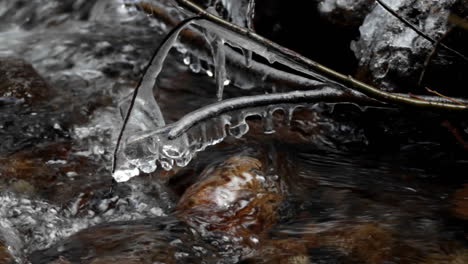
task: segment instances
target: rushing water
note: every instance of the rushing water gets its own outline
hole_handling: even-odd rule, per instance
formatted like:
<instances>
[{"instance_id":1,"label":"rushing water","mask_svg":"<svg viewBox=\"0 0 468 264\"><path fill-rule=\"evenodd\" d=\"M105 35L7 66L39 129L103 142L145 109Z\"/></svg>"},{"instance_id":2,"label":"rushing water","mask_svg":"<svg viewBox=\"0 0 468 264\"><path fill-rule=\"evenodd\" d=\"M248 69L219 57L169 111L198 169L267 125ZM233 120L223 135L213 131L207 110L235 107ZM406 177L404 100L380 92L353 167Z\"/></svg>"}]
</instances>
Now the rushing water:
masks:
<instances>
[{"instance_id":1,"label":"rushing water","mask_svg":"<svg viewBox=\"0 0 468 264\"><path fill-rule=\"evenodd\" d=\"M468 263L467 239L468 199L466 175L468 159L464 149L458 145L458 128L451 124L464 121L433 114L404 111L390 108L362 108L348 104L326 104L282 105L282 110L258 108L211 120L204 126L211 138L196 127L189 135L218 145L199 146L188 164L182 161L169 171L149 169L147 173L121 183L112 181L112 155L128 101L155 49L173 24L146 14L131 4L138 1L102 0L90 1L70 0L34 1L6 0L0 2L0 71L14 72L13 64L23 70L5 78L24 84L29 77L35 81L25 86L29 96L15 96L0 89L0 263ZM223 45L215 34L207 38L208 42L179 44L168 54L157 82L157 100L166 122L176 121L186 113L218 101L221 89L224 98L298 89L288 82L288 74L274 72L275 79L261 73L272 70L252 60L248 50L226 49L242 59L242 65L223 60L218 50L214 60L204 50L210 41ZM177 20L184 16L164 1L150 1ZM226 19L249 26L249 21L224 15ZM140 164L146 165L155 160L138 154ZM231 8L251 8L251 1L241 1L247 5L235 5ZM307 86L316 85L315 81L297 79ZM230 1L211 1L228 7ZM24 70L29 62L37 72ZM226 120L235 125L226 132ZM226 62L224 72L216 68Z\"/></svg>"}]
</instances>

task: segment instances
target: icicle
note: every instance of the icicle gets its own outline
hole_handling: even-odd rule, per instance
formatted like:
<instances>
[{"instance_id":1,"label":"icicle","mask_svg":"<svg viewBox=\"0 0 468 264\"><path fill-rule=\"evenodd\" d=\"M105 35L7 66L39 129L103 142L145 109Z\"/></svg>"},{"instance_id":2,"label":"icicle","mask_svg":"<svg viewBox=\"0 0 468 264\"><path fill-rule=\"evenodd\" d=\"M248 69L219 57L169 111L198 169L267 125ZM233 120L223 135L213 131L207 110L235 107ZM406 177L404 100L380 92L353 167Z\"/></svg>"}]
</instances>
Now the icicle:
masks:
<instances>
[{"instance_id":1,"label":"icicle","mask_svg":"<svg viewBox=\"0 0 468 264\"><path fill-rule=\"evenodd\" d=\"M199 58L195 56L192 56L192 62L191 62L189 67L191 71L195 73L199 73L201 69L201 63Z\"/></svg>"},{"instance_id":2,"label":"icicle","mask_svg":"<svg viewBox=\"0 0 468 264\"><path fill-rule=\"evenodd\" d=\"M222 38L214 37L214 38L211 45L213 50L214 58L215 75L217 87L217 97L218 101L222 101L223 94L226 78L225 52L224 47L224 41Z\"/></svg>"},{"instance_id":3,"label":"icicle","mask_svg":"<svg viewBox=\"0 0 468 264\"><path fill-rule=\"evenodd\" d=\"M295 105L291 106L285 107L285 120L284 118L285 125L290 126L293 119L294 112L298 109L302 108L304 106L300 105Z\"/></svg>"},{"instance_id":4,"label":"icicle","mask_svg":"<svg viewBox=\"0 0 468 264\"><path fill-rule=\"evenodd\" d=\"M242 122L235 126L230 127L229 130L230 135L231 135L237 138L240 138L245 135L249 131L249 127L247 123L244 121L242 121Z\"/></svg>"},{"instance_id":5,"label":"icicle","mask_svg":"<svg viewBox=\"0 0 468 264\"><path fill-rule=\"evenodd\" d=\"M265 115L264 120L264 133L267 134L273 134L275 131L273 121L274 123L274 119L273 114L274 110L272 109L267 108L264 114Z\"/></svg>"},{"instance_id":6,"label":"icicle","mask_svg":"<svg viewBox=\"0 0 468 264\"><path fill-rule=\"evenodd\" d=\"M235 43L236 45L250 50L264 58L267 59L270 64L277 62L292 69L307 75L315 79L320 81L339 85L337 82L330 79L312 70L311 70L309 66L303 63L298 63L297 61L293 61L285 54L276 50L266 48L262 45L250 39L241 33L239 33L227 30L220 26L209 21L203 20L197 23L198 25L203 27L210 32L215 32L218 37L222 38L230 43Z\"/></svg>"},{"instance_id":7,"label":"icicle","mask_svg":"<svg viewBox=\"0 0 468 264\"><path fill-rule=\"evenodd\" d=\"M230 123L229 128L228 130L230 135L236 137L236 138L240 138L246 134L249 130L249 127L246 121L246 119L248 116L249 112L247 111L240 111L240 113L238 114L231 115Z\"/></svg>"},{"instance_id":8,"label":"icicle","mask_svg":"<svg viewBox=\"0 0 468 264\"><path fill-rule=\"evenodd\" d=\"M250 29L248 30L253 30L253 24L255 13L255 0L249 0L248 5L247 3L246 18L246 28ZM246 63L246 67L249 68L251 67L252 55L253 54L251 50L247 49L243 49L243 53L245 58Z\"/></svg>"},{"instance_id":9,"label":"icicle","mask_svg":"<svg viewBox=\"0 0 468 264\"><path fill-rule=\"evenodd\" d=\"M245 62L245 66L248 68L250 68L252 63L252 58L253 54L251 50L243 48L242 47L242 52L244 56Z\"/></svg>"}]
</instances>

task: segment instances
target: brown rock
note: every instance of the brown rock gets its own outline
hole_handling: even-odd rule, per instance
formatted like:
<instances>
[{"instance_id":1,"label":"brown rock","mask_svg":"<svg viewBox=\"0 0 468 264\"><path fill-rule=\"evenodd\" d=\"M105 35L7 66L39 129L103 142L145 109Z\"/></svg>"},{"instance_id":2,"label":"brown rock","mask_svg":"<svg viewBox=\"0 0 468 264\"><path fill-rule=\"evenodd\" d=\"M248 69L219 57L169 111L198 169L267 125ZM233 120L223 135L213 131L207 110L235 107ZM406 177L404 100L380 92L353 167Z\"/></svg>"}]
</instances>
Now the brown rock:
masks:
<instances>
[{"instance_id":1,"label":"brown rock","mask_svg":"<svg viewBox=\"0 0 468 264\"><path fill-rule=\"evenodd\" d=\"M109 180L93 176L98 165L93 161L86 157L73 155L73 153L70 142L66 141L38 145L31 149L27 149L15 153L6 157L0 158L0 189L6 189L13 192L33 197L37 195L43 199L62 203L74 198L81 193L88 193L93 191L103 184L110 184Z\"/></svg>"},{"instance_id":2,"label":"brown rock","mask_svg":"<svg viewBox=\"0 0 468 264\"><path fill-rule=\"evenodd\" d=\"M422 259L423 254L418 250L407 243L396 238L391 231L375 223L365 223L353 226L342 226L337 229L324 232L319 234L310 240L315 240L316 245L323 247L331 247L336 248L345 254L350 256L359 263L378 264L387 262L391 263L395 262L403 264L409 264L416 263Z\"/></svg>"},{"instance_id":3,"label":"brown rock","mask_svg":"<svg viewBox=\"0 0 468 264\"><path fill-rule=\"evenodd\" d=\"M443 251L436 254L431 254L424 259L424 260L419 263L422 264L464 264L468 263L468 250L464 249L459 249L454 252L446 253L448 252L443 252Z\"/></svg>"},{"instance_id":4,"label":"brown rock","mask_svg":"<svg viewBox=\"0 0 468 264\"><path fill-rule=\"evenodd\" d=\"M39 75L32 65L19 58L11 57L0 57L0 98L15 100L22 100L29 104L43 100L48 97L49 91L49 87L45 80Z\"/></svg>"},{"instance_id":5,"label":"brown rock","mask_svg":"<svg viewBox=\"0 0 468 264\"><path fill-rule=\"evenodd\" d=\"M13 262L13 258L9 251L8 251L7 247L4 243L0 241L0 264L8 264Z\"/></svg>"},{"instance_id":6,"label":"brown rock","mask_svg":"<svg viewBox=\"0 0 468 264\"><path fill-rule=\"evenodd\" d=\"M459 217L464 219L468 219L468 184L465 184L463 188L459 189L454 193L453 200L453 209L452 209L455 215Z\"/></svg>"},{"instance_id":7,"label":"brown rock","mask_svg":"<svg viewBox=\"0 0 468 264\"><path fill-rule=\"evenodd\" d=\"M248 263L257 263L280 264L306 264L311 263L307 253L307 249L306 245L302 240L298 239L282 239L280 240L267 240L254 252L255 256L251 258L248 258L243 262Z\"/></svg>"},{"instance_id":8,"label":"brown rock","mask_svg":"<svg viewBox=\"0 0 468 264\"><path fill-rule=\"evenodd\" d=\"M322 237L320 237L319 242L320 245L332 246L337 247L349 254L355 255L359 259L365 260L368 263L381 263L390 257L390 245L394 242L391 233L374 224L363 224L365 225L356 226L341 232L332 232Z\"/></svg>"},{"instance_id":9,"label":"brown rock","mask_svg":"<svg viewBox=\"0 0 468 264\"><path fill-rule=\"evenodd\" d=\"M200 181L188 188L181 198L176 209L176 214L182 219L198 230L203 229L210 231L221 231L231 235L240 236L247 242L252 235L260 235L266 231L276 222L278 206L283 197L280 188L279 180L266 175L261 161L255 158L244 156L235 156L230 158L223 163L206 169L202 174Z\"/></svg>"}]
</instances>

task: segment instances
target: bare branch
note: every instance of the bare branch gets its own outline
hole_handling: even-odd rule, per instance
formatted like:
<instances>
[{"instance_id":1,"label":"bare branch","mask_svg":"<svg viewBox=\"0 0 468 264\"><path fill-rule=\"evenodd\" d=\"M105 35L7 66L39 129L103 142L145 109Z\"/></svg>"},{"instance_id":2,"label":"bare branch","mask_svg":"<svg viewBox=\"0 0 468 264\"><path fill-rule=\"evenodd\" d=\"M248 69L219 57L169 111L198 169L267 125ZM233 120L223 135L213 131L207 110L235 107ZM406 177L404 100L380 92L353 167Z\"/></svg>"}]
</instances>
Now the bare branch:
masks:
<instances>
[{"instance_id":1,"label":"bare branch","mask_svg":"<svg viewBox=\"0 0 468 264\"><path fill-rule=\"evenodd\" d=\"M273 53L278 56L287 67L294 63L293 68L313 77L316 77L318 73L332 80L331 83L337 84L343 87L349 86L375 99L390 103L423 108L445 110L458 110L467 111L468 107L450 102L438 100L433 100L430 98L423 100L400 94L385 92L355 79L337 72L288 49L260 36L253 32L247 29L228 22L206 11L196 4L188 0L175 0L179 5L189 11L193 14L198 15L218 26L226 29L242 37L265 47L268 51Z\"/></svg>"}]
</instances>

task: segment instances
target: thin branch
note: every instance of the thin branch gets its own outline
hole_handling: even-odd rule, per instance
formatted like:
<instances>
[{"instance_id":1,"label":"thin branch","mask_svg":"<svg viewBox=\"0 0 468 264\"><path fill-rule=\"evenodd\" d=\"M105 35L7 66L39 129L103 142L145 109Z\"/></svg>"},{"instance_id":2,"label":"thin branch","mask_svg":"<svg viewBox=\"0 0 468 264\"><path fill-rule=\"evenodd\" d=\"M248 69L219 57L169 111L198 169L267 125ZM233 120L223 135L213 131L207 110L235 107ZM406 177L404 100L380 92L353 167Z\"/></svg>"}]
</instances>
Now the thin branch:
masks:
<instances>
[{"instance_id":1,"label":"thin branch","mask_svg":"<svg viewBox=\"0 0 468 264\"><path fill-rule=\"evenodd\" d=\"M248 71L248 73L263 76L268 75L271 82L285 82L290 86L294 85L302 88L315 87L321 82L309 79L299 75L282 71L268 65L252 60L250 69L245 67L245 57L235 51L228 46L225 45L227 61L227 66L232 67L236 67L236 71ZM127 3L127 5L135 6L148 14L153 16L170 27L174 27L178 25L178 22L172 17L168 16L162 11L160 7L148 2L138 2L136 3ZM194 34L193 29L182 31L181 34L180 41L189 40L184 44L189 45L194 42L199 43L203 41L198 35ZM420 95L416 97L405 94L396 93L394 94L400 97L419 98L423 98L424 101L444 103L451 103L451 101L444 98L429 96L424 96ZM197 54L196 55L205 60L209 60L210 52L192 44L191 50L197 49ZM468 100L459 98L455 98L455 99L468 105Z\"/></svg>"},{"instance_id":2,"label":"thin branch","mask_svg":"<svg viewBox=\"0 0 468 264\"><path fill-rule=\"evenodd\" d=\"M245 108L279 104L308 103L320 101L331 102L366 103L367 105L380 104L375 99L369 98L357 91L350 89L341 90L337 87L331 86L324 84L321 89L273 94L243 97L225 100L214 104L203 107L188 114L183 117L178 121L174 123L149 132L142 136L145 137L164 131L168 132L168 137L172 139L176 138L195 125L203 121L227 112ZM155 70L150 70L153 61L162 53L167 53L173 38L178 35L181 30L195 19L203 20L203 16L198 16L186 20L181 23L168 34L165 39L155 52L151 61L133 94L132 100L119 135L116 148L114 154L114 170L117 157L118 148L121 143L125 127L129 120L131 111L134 106L139 90L145 80L152 82L148 79L153 79ZM387 93L362 83L356 81L350 77L342 77L351 83L366 86L378 94L383 93L404 102L417 102L417 106L425 106L438 107L442 109L466 109L466 104L462 105L457 100L456 105L450 104L455 99L446 97L444 98L437 98L425 96L415 96ZM279 46L280 51L293 53L293 52ZM319 64L318 65L339 76L341 75ZM304 62L308 62L306 58L303 58ZM161 68L163 66L158 64L157 67ZM246 36L252 36L252 32Z\"/></svg>"},{"instance_id":3,"label":"thin branch","mask_svg":"<svg viewBox=\"0 0 468 264\"><path fill-rule=\"evenodd\" d=\"M164 131L168 131L168 138L172 140L180 136L192 127L201 122L213 117L218 116L227 112L253 107L283 104L324 102L329 103L341 103L345 102L355 104L364 103L368 106L378 106L380 102L372 100L362 94L352 90L342 90L332 86L322 85L320 89L305 91L297 91L291 92L241 97L229 99L206 106L196 110L184 116L178 121L150 134L155 134ZM468 106L457 100L428 89L428 91L432 92L444 98L445 100L454 102L459 105ZM413 96L419 100L424 101L429 97Z\"/></svg>"},{"instance_id":4,"label":"thin branch","mask_svg":"<svg viewBox=\"0 0 468 264\"><path fill-rule=\"evenodd\" d=\"M282 104L310 103L319 102L335 103L344 102L358 103L361 100L369 104L369 100L366 96L354 92L350 90L342 90L332 86L322 85L322 87L314 90L302 91L296 91L285 93L280 93L261 95L249 96L227 99L201 108L187 114L178 121L159 131L154 131L157 133L169 128L168 135L169 139L174 139L180 136L192 127L199 123L228 112L253 107L257 107ZM374 105L380 105L375 100Z\"/></svg>"},{"instance_id":5,"label":"thin branch","mask_svg":"<svg viewBox=\"0 0 468 264\"><path fill-rule=\"evenodd\" d=\"M264 38L249 30L226 21L206 11L196 4L188 0L174 0L182 7L194 14L200 16L218 26L226 29L261 46L264 46L267 50L282 58L287 62L293 63L305 73L314 77L319 73L338 82L343 87L350 86L372 98L386 102L418 107L423 108L446 110L458 110L467 111L468 107L448 102L442 102L439 100L422 100L399 94L391 93L380 90L374 87L359 81L349 76L344 75L326 67L299 54L281 46L269 40Z\"/></svg>"},{"instance_id":6,"label":"thin branch","mask_svg":"<svg viewBox=\"0 0 468 264\"><path fill-rule=\"evenodd\" d=\"M461 105L465 105L466 106L467 104L456 99L442 94L440 92L433 90L430 89L426 87L426 90L431 93L436 94L436 95L444 98L449 100L453 102Z\"/></svg>"},{"instance_id":7,"label":"thin branch","mask_svg":"<svg viewBox=\"0 0 468 264\"><path fill-rule=\"evenodd\" d=\"M440 45L440 41L443 39L441 38L434 44L432 49L430 53L426 58L423 65L423 68L420 75L418 82L418 86L421 86L426 73L426 71L432 59L435 55Z\"/></svg>"},{"instance_id":8,"label":"thin branch","mask_svg":"<svg viewBox=\"0 0 468 264\"><path fill-rule=\"evenodd\" d=\"M381 6L399 20L414 31L419 35L424 38L430 42L434 45L438 43L438 41L434 39L425 33L420 30L414 25L395 11L381 0L376 0L380 6ZM468 57L448 46L443 43L439 43L440 46L456 55L460 57L464 60L468 62Z\"/></svg>"}]
</instances>

